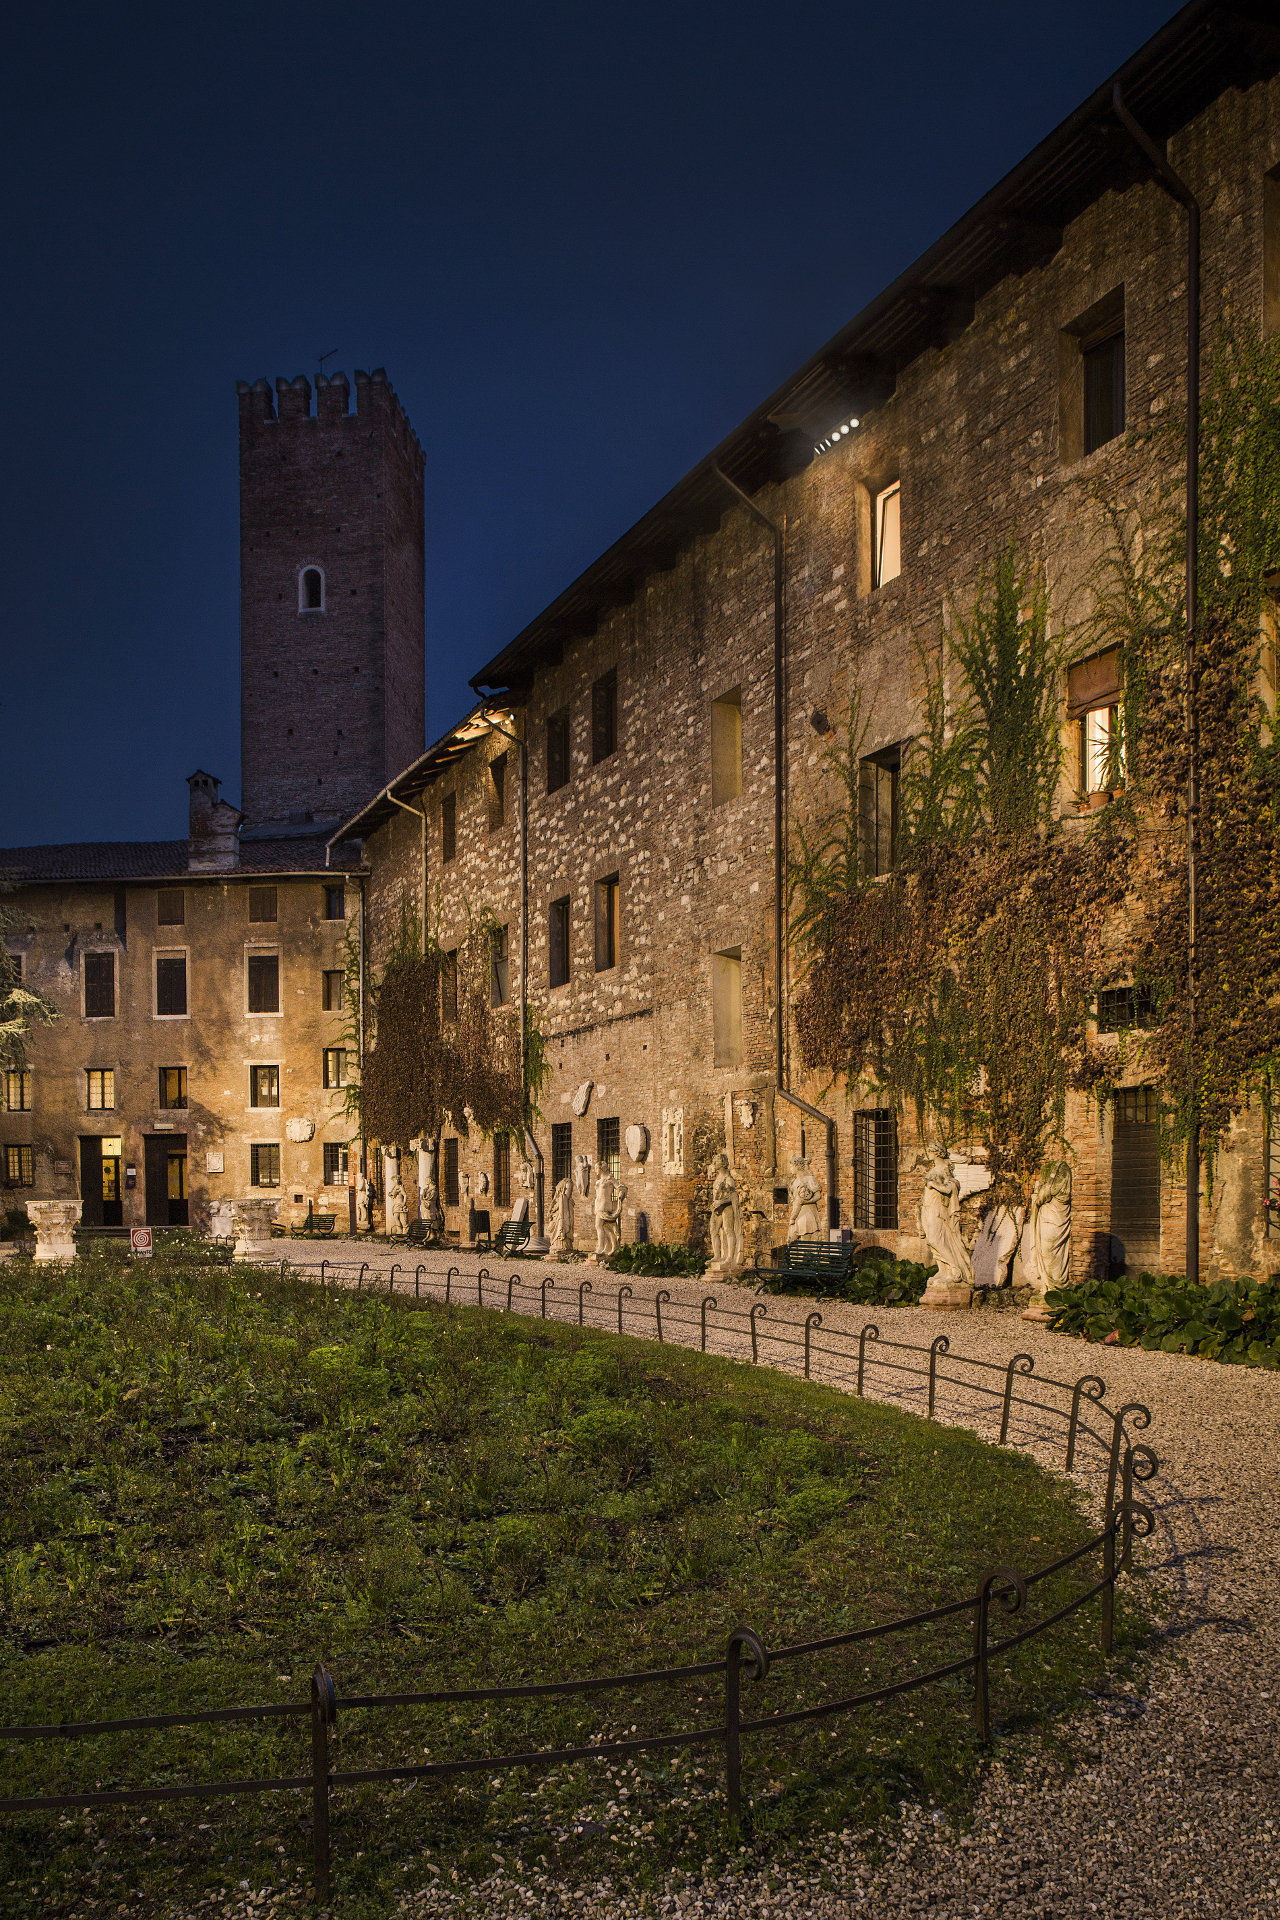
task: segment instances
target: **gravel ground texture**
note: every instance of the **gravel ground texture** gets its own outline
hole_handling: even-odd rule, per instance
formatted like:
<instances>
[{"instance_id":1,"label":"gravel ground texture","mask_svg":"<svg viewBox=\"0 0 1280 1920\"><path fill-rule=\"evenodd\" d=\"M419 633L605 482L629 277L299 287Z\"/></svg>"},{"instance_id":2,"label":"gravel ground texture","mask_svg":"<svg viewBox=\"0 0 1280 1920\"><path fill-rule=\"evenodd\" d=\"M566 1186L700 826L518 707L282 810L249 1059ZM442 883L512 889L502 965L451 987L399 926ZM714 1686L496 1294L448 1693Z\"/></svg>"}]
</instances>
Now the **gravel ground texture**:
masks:
<instances>
[{"instance_id":1,"label":"gravel ground texture","mask_svg":"<svg viewBox=\"0 0 1280 1920\"><path fill-rule=\"evenodd\" d=\"M759 1363L802 1370L805 1315L822 1312L809 1337L812 1377L854 1388L858 1331L871 1321L881 1337L868 1341L867 1394L925 1412L927 1380L891 1370L894 1363L921 1366L920 1356L893 1352L892 1341L925 1346L943 1334L952 1349L937 1361L936 1415L997 1437L1007 1363L1018 1353L1032 1356L1033 1372L1017 1378L1008 1440L1060 1468L1069 1395L1036 1387L1041 1375L1068 1382L1095 1370L1106 1380L1108 1403L1144 1402L1161 1471L1142 1496L1157 1514L1155 1535L1137 1550L1160 1588L1161 1640L1135 1682L1118 1681L1056 1731L1052 1744L1024 1737L1012 1762L995 1750L966 1828L904 1802L899 1819L877 1834L815 1835L810 1856L770 1870L745 1856L741 1868L698 1879L674 1874L660 1892L637 1896L609 1885L558 1887L536 1862L509 1863L479 1888L438 1881L402 1894L392 1912L405 1916L582 1916L815 1920L1024 1915L1029 1920L1148 1916L1153 1920L1243 1920L1280 1915L1280 1485L1280 1375L1135 1349L1089 1347L994 1306L952 1314L769 1297L755 1320ZM473 1305L482 1269L485 1305L505 1308L508 1276L516 1310L538 1314L561 1319L578 1320L580 1295L584 1322L617 1330L618 1287L623 1286L623 1330L655 1339L659 1292L665 1340L701 1343L700 1301L709 1295L707 1350L751 1361L752 1288L715 1279L658 1281L613 1274L581 1262L489 1261L464 1252L407 1257L405 1249L344 1242L289 1244L286 1257L299 1269L342 1262L341 1281L386 1287L396 1264L395 1288L440 1296L448 1267L452 1297ZM230 1920L300 1911L301 1888L238 1888L171 1915ZM1086 1435L1076 1467L1080 1483L1100 1501L1106 1453Z\"/></svg>"}]
</instances>

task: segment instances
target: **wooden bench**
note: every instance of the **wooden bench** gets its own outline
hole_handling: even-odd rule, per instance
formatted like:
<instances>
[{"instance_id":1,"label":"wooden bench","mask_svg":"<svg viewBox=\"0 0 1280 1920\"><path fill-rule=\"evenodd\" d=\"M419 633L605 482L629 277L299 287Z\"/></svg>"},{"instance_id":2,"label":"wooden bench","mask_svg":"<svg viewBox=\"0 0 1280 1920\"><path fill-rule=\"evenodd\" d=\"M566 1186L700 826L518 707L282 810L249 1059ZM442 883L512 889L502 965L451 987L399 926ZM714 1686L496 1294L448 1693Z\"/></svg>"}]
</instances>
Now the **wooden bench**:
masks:
<instances>
[{"instance_id":1,"label":"wooden bench","mask_svg":"<svg viewBox=\"0 0 1280 1920\"><path fill-rule=\"evenodd\" d=\"M767 1265L757 1256L754 1271L776 1285L785 1281L814 1283L814 1291L839 1293L853 1271L858 1250L853 1244L811 1239L786 1243L773 1249Z\"/></svg>"},{"instance_id":2,"label":"wooden bench","mask_svg":"<svg viewBox=\"0 0 1280 1920\"><path fill-rule=\"evenodd\" d=\"M530 1223L527 1218L519 1220L510 1219L501 1226L496 1236L486 1231L476 1236L475 1249L501 1257L513 1257L528 1243L530 1235Z\"/></svg>"}]
</instances>

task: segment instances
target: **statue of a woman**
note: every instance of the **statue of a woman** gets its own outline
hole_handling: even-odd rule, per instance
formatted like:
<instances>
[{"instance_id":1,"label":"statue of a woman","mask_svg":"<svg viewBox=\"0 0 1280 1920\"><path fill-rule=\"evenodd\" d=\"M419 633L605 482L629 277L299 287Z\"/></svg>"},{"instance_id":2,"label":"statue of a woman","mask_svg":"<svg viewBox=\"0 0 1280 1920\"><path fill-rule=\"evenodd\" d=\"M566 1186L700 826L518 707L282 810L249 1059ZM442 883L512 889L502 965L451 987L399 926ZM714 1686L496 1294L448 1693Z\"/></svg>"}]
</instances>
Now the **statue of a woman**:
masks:
<instances>
[{"instance_id":1,"label":"statue of a woman","mask_svg":"<svg viewBox=\"0 0 1280 1920\"><path fill-rule=\"evenodd\" d=\"M551 1257L560 1257L573 1250L574 1234L574 1199L573 1182L570 1177L565 1177L557 1184L553 1198L550 1243Z\"/></svg>"},{"instance_id":2,"label":"statue of a woman","mask_svg":"<svg viewBox=\"0 0 1280 1920\"><path fill-rule=\"evenodd\" d=\"M386 1232L392 1236L406 1236L408 1232L408 1213L407 1196L397 1167L386 1189Z\"/></svg>"},{"instance_id":3,"label":"statue of a woman","mask_svg":"<svg viewBox=\"0 0 1280 1920\"><path fill-rule=\"evenodd\" d=\"M810 1169L805 1155L796 1152L791 1158L790 1209L787 1238L789 1243L804 1239L815 1239L821 1237L822 1229L820 1223L818 1205L822 1192L821 1186Z\"/></svg>"},{"instance_id":4,"label":"statue of a woman","mask_svg":"<svg viewBox=\"0 0 1280 1920\"><path fill-rule=\"evenodd\" d=\"M611 1258L621 1244L622 1222L622 1210L627 1190L605 1166L597 1174L594 1204L594 1214L597 1239L594 1260L598 1263Z\"/></svg>"},{"instance_id":5,"label":"statue of a woman","mask_svg":"<svg viewBox=\"0 0 1280 1920\"><path fill-rule=\"evenodd\" d=\"M931 1285L936 1288L974 1285L972 1261L961 1234L959 1220L959 1186L947 1157L936 1144L929 1147L930 1164L925 1176L919 1215L920 1232L928 1245L930 1261L938 1268Z\"/></svg>"},{"instance_id":6,"label":"statue of a woman","mask_svg":"<svg viewBox=\"0 0 1280 1920\"><path fill-rule=\"evenodd\" d=\"M356 1190L356 1209L357 1231L367 1232L372 1230L372 1191L367 1175L363 1170L358 1174Z\"/></svg>"},{"instance_id":7,"label":"statue of a woman","mask_svg":"<svg viewBox=\"0 0 1280 1920\"><path fill-rule=\"evenodd\" d=\"M1072 1189L1072 1170L1064 1159L1045 1163L1031 1200L1030 1217L1034 1272L1032 1309L1043 1309L1045 1294L1070 1284Z\"/></svg>"},{"instance_id":8,"label":"statue of a woman","mask_svg":"<svg viewBox=\"0 0 1280 1920\"><path fill-rule=\"evenodd\" d=\"M435 1135L423 1138L419 1150L419 1217L428 1228L432 1236L438 1236L443 1229L444 1218L439 1199L437 1168L438 1141Z\"/></svg>"},{"instance_id":9,"label":"statue of a woman","mask_svg":"<svg viewBox=\"0 0 1280 1920\"><path fill-rule=\"evenodd\" d=\"M736 1180L725 1152L720 1152L714 1165L710 1209L710 1231L712 1247L712 1271L728 1274L740 1270L743 1263L744 1231L741 1203Z\"/></svg>"}]
</instances>

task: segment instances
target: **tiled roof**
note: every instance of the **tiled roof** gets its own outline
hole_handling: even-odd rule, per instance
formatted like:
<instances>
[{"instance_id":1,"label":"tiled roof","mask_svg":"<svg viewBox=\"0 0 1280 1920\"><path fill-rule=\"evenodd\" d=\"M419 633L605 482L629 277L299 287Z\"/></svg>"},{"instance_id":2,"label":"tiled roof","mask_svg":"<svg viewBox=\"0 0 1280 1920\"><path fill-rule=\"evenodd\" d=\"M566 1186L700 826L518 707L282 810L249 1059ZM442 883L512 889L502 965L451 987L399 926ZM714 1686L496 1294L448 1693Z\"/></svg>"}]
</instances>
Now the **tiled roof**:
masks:
<instances>
[{"instance_id":1,"label":"tiled roof","mask_svg":"<svg viewBox=\"0 0 1280 1920\"><path fill-rule=\"evenodd\" d=\"M139 880L222 878L259 873L319 873L326 869L326 843L323 835L246 842L241 848L239 865L223 874L191 874L188 869L188 841L153 842L81 843L0 849L0 877L28 883L87 882L110 883ZM336 849L329 864L340 871L358 865L358 856L348 850Z\"/></svg>"}]
</instances>

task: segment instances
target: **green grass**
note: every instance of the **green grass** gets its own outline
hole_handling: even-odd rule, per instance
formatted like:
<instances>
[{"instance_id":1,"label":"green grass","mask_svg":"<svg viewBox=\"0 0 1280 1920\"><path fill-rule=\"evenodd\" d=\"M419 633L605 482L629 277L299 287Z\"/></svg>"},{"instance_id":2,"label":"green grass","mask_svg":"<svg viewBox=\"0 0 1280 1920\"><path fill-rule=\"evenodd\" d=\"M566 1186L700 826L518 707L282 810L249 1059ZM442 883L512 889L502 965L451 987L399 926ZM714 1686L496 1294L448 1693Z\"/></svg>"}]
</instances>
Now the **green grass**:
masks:
<instances>
[{"instance_id":1,"label":"green grass","mask_svg":"<svg viewBox=\"0 0 1280 1920\"><path fill-rule=\"evenodd\" d=\"M732 1623L744 1618L773 1645L895 1616L970 1589L984 1566L1044 1564L1087 1534L1070 1490L1023 1457L883 1406L714 1358L538 1321L328 1292L277 1275L190 1264L177 1252L132 1266L104 1252L60 1273L17 1262L0 1268L0 1717L30 1723L305 1697L314 1660L330 1664L340 1695L614 1671L719 1656ZM744 1742L745 1836L727 1829L719 1752L452 1781L335 1795L335 1908L345 1916L383 1915L395 1889L456 1871L462 1882L544 1857L567 1882L608 1872L638 1880L723 1857L731 1846L779 1852L812 1828L874 1819L906 1797L962 1804L980 1765L968 1688L955 1680L859 1716ZM80 1913L86 1900L163 1910L166 1894L308 1878L308 1798L285 1795L0 1820L0 1910ZM372 1765L715 1721L719 1688L704 1681L633 1697L339 1715L336 1766ZM307 1726L279 1723L0 1748L10 1794L307 1770ZM967 1622L777 1668L761 1690L744 1681L747 1713L831 1697L964 1652ZM1101 1670L1094 1608L1023 1648L995 1673L994 1716L1008 1734L1066 1708ZM1046 1612L1067 1589L1044 1587L1036 1601Z\"/></svg>"}]
</instances>

